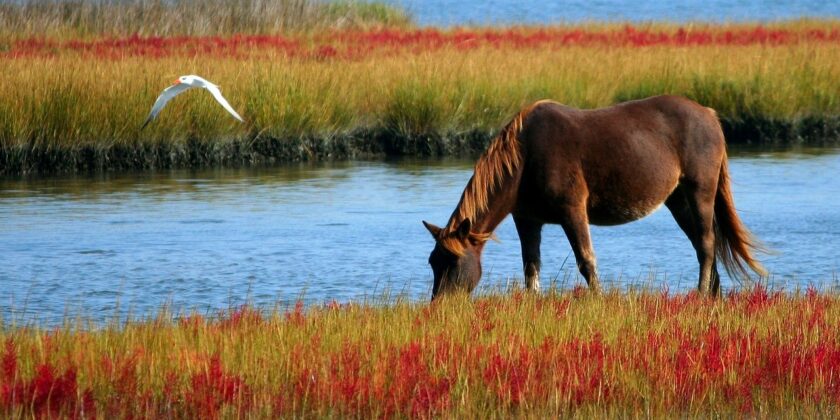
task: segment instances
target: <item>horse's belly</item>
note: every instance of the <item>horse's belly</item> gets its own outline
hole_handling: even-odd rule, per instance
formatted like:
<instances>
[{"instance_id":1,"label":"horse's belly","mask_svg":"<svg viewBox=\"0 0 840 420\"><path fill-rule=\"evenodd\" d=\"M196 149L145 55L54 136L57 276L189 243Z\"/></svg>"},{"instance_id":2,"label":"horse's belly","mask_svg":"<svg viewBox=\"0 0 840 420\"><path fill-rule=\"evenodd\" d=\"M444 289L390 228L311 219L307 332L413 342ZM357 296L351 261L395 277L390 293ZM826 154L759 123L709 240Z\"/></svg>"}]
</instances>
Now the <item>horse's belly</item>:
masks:
<instances>
[{"instance_id":1,"label":"horse's belly","mask_svg":"<svg viewBox=\"0 0 840 420\"><path fill-rule=\"evenodd\" d=\"M588 208L588 214L589 222L594 225L601 225L605 226L622 224L634 221L642 218L652 213L663 205L664 197L662 200L642 201L631 203L615 203L611 205L608 203Z\"/></svg>"},{"instance_id":2,"label":"horse's belly","mask_svg":"<svg viewBox=\"0 0 840 420\"><path fill-rule=\"evenodd\" d=\"M587 208L590 224L601 225L616 225L631 222L642 218L650 214L659 208L675 189L678 183L678 174L674 173L655 180L651 179L632 188L622 189L608 189L604 191L591 191Z\"/></svg>"}]
</instances>

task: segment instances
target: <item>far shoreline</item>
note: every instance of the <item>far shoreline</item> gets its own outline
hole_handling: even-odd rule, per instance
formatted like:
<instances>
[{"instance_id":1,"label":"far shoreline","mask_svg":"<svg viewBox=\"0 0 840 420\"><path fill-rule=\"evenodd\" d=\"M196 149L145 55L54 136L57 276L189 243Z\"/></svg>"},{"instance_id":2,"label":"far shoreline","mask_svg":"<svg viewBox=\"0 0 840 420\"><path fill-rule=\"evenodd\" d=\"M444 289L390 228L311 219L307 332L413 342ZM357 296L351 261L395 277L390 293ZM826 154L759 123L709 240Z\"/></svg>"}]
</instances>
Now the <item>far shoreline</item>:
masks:
<instances>
[{"instance_id":1,"label":"far shoreline","mask_svg":"<svg viewBox=\"0 0 840 420\"><path fill-rule=\"evenodd\" d=\"M189 138L183 141L121 143L95 142L67 145L17 144L0 148L0 176L48 175L169 169L187 169L241 167L302 162L345 161L402 157L431 158L473 158L483 152L496 133L482 130L448 133L404 134L381 128L363 128L348 133L301 136L284 138L256 135L232 139L209 139ZM792 146L827 147L840 145L840 115L828 115L790 120L755 117L749 119L720 117L728 145L775 148Z\"/></svg>"}]
</instances>

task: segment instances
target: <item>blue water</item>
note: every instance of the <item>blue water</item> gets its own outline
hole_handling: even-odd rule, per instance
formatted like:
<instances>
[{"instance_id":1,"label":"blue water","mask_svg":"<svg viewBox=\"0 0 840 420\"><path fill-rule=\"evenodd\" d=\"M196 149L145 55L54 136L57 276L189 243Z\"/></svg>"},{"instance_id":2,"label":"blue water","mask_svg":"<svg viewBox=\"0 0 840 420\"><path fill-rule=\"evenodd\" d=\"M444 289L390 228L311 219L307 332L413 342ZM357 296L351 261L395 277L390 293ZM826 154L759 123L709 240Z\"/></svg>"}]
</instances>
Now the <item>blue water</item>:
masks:
<instances>
[{"instance_id":1,"label":"blue water","mask_svg":"<svg viewBox=\"0 0 840 420\"><path fill-rule=\"evenodd\" d=\"M656 1L600 0L581 0L548 2L534 1L500 0L479 1L473 0L385 0L390 3L401 5L409 11L420 25L444 26L510 24L548 24L593 21L626 21L635 22L658 21L686 22L699 21L725 22L744 21L770 21L803 17L840 17L840 2L815 0L783 1L742 0L738 1L708 0Z\"/></svg>"},{"instance_id":2,"label":"blue water","mask_svg":"<svg viewBox=\"0 0 840 420\"><path fill-rule=\"evenodd\" d=\"M420 220L444 224L472 173L471 161L402 161L290 166L260 169L186 171L38 179L0 179L0 313L5 321L38 319L46 323L59 323L66 313L101 320L117 315L148 316L168 302L178 309L218 310L249 301L264 307L287 305L302 297L308 304L380 297L385 290L419 300L429 299L431 278L427 258L433 243ZM763 257L775 286L790 290L815 285L822 288L837 286L840 269L840 149L818 151L735 153L731 160L734 194L742 220L778 254ZM683 291L696 287L697 265L693 249L665 209L640 221L616 227L592 227L593 240L604 282L619 287L642 286ZM484 285L496 286L521 281L519 242L510 218L497 230L501 243L490 242L484 254ZM566 239L558 225L546 227L543 242L543 284L570 287L582 281L577 275ZM723 280L725 290L738 286L727 278Z\"/></svg>"}]
</instances>

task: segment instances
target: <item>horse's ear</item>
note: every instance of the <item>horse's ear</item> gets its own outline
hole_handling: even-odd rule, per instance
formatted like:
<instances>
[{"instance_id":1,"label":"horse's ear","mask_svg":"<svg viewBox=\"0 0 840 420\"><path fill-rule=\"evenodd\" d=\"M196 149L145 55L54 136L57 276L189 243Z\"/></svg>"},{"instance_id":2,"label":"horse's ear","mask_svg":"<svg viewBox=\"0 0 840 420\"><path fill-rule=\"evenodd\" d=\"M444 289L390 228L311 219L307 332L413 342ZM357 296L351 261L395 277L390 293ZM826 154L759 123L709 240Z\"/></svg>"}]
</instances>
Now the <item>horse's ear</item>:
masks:
<instances>
[{"instance_id":1,"label":"horse's ear","mask_svg":"<svg viewBox=\"0 0 840 420\"><path fill-rule=\"evenodd\" d=\"M457 229L457 237L462 240L469 238L471 230L471 222L469 218L465 218L460 224Z\"/></svg>"},{"instance_id":2,"label":"horse's ear","mask_svg":"<svg viewBox=\"0 0 840 420\"><path fill-rule=\"evenodd\" d=\"M441 228L425 221L421 221L426 228L431 234L434 239L437 240L441 231Z\"/></svg>"}]
</instances>

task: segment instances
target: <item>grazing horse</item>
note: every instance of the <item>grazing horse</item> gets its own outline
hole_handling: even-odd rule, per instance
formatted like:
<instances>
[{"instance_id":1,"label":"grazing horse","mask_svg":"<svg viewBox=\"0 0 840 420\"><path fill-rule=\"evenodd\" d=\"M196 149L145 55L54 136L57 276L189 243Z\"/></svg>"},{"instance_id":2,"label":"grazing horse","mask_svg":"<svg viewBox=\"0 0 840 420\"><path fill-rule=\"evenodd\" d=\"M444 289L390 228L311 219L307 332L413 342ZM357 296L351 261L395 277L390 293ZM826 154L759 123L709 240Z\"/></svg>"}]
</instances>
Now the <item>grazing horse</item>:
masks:
<instances>
[{"instance_id":1,"label":"grazing horse","mask_svg":"<svg viewBox=\"0 0 840 420\"><path fill-rule=\"evenodd\" d=\"M679 96L658 96L594 110L580 110L551 101L538 101L517 114L491 143L479 160L455 210L444 228L423 222L437 243L428 259L434 273L432 297L455 290L473 291L481 277L481 251L496 228L508 214L512 215L520 239L526 286L531 290L539 290L541 229L546 222L561 225L571 245L579 270L593 292L601 292L588 225L617 225L633 221L648 215L664 203L694 247L699 263L699 293L719 295L720 279L716 266L716 256L732 276L748 278L747 268L761 275L766 273L751 251L762 248L741 222L736 213L730 188L724 135L715 111Z\"/></svg>"}]
</instances>

